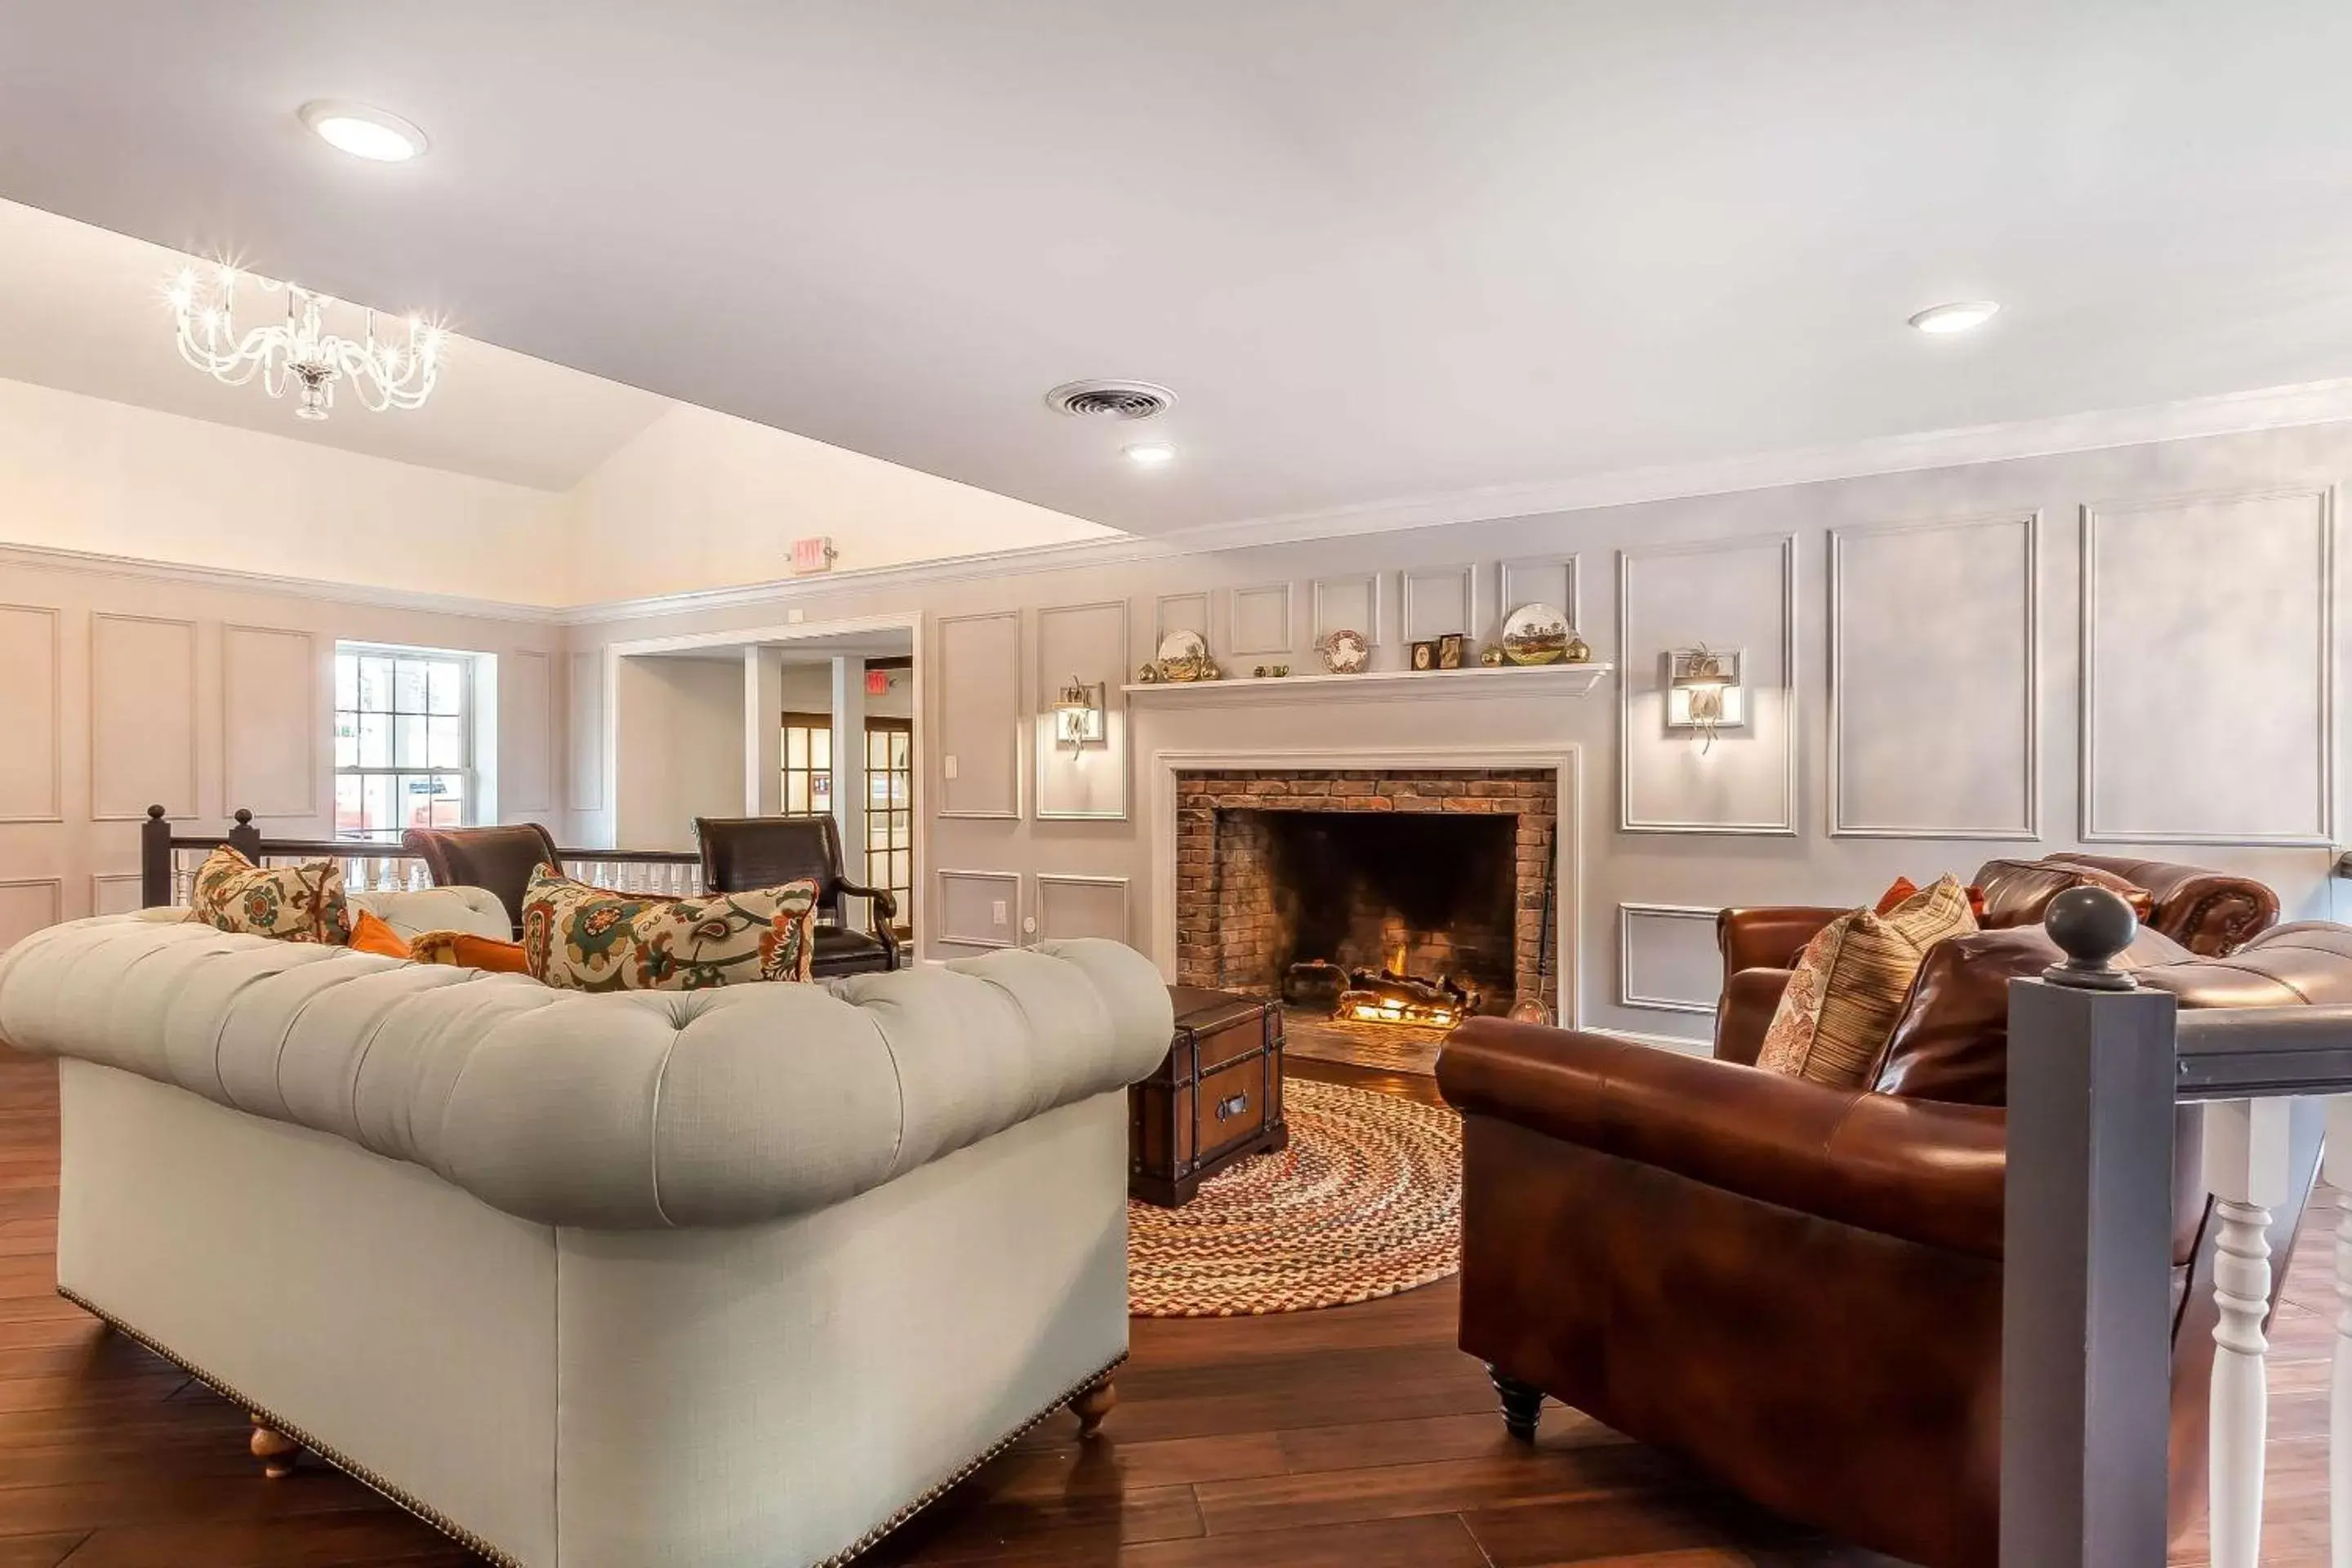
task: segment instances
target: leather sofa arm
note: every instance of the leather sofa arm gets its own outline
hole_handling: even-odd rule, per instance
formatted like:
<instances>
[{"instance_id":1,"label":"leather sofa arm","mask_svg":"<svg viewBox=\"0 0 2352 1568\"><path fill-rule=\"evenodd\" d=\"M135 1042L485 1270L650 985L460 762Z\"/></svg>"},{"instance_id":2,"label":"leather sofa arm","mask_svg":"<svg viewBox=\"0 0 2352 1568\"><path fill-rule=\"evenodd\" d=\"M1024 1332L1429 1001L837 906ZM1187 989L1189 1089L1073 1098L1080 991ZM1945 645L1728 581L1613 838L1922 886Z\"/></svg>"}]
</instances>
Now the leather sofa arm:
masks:
<instances>
[{"instance_id":1,"label":"leather sofa arm","mask_svg":"<svg viewBox=\"0 0 2352 1568\"><path fill-rule=\"evenodd\" d=\"M1791 969L1803 947L1832 921L1850 911L1848 908L1785 906L1723 909L1717 915L1718 945L1723 956L1726 980L1745 969Z\"/></svg>"},{"instance_id":2,"label":"leather sofa arm","mask_svg":"<svg viewBox=\"0 0 2352 1568\"><path fill-rule=\"evenodd\" d=\"M1794 972L1785 968L1750 968L1728 975L1717 1013L1715 1057L1719 1060L1751 1067L1758 1061L1767 1031Z\"/></svg>"},{"instance_id":3,"label":"leather sofa arm","mask_svg":"<svg viewBox=\"0 0 2352 1568\"><path fill-rule=\"evenodd\" d=\"M1999 1109L1908 1100L1848 1090L1602 1036L1475 1017L1450 1036L1437 1066L1444 1098L1466 1115L1491 1117L1570 1143L1839 1224L1952 1251L1998 1258L2002 1249L2006 1113Z\"/></svg>"},{"instance_id":4,"label":"leather sofa arm","mask_svg":"<svg viewBox=\"0 0 2352 1568\"><path fill-rule=\"evenodd\" d=\"M895 919L898 910L895 894L887 889L859 885L843 879L836 883L836 891L841 894L866 899L871 901L877 925L885 924Z\"/></svg>"}]
</instances>

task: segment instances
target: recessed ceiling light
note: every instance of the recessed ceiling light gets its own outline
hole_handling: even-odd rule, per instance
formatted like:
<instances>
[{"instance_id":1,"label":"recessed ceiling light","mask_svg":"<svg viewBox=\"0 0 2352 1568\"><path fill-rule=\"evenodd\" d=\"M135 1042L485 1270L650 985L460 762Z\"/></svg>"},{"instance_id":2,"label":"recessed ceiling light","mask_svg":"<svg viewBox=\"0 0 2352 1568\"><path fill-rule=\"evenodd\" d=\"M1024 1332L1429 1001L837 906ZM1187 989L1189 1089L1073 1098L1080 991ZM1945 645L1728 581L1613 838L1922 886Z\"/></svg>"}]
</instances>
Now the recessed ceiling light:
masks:
<instances>
[{"instance_id":1,"label":"recessed ceiling light","mask_svg":"<svg viewBox=\"0 0 2352 1568\"><path fill-rule=\"evenodd\" d=\"M1163 466L1172 461L1176 455L1175 448L1167 443L1132 443L1123 448L1125 456L1131 461L1140 466L1149 467Z\"/></svg>"},{"instance_id":2,"label":"recessed ceiling light","mask_svg":"<svg viewBox=\"0 0 2352 1568\"><path fill-rule=\"evenodd\" d=\"M1991 318L2000 308L1997 302L1987 300L1964 300L1938 304L1919 311L1908 319L1908 324L1924 332L1943 335L1963 332L1979 326Z\"/></svg>"},{"instance_id":3,"label":"recessed ceiling light","mask_svg":"<svg viewBox=\"0 0 2352 1568\"><path fill-rule=\"evenodd\" d=\"M400 163L420 156L429 145L423 132L414 124L399 117L365 105L335 100L316 100L303 105L298 113L305 125L331 145L352 156L377 162Z\"/></svg>"}]
</instances>

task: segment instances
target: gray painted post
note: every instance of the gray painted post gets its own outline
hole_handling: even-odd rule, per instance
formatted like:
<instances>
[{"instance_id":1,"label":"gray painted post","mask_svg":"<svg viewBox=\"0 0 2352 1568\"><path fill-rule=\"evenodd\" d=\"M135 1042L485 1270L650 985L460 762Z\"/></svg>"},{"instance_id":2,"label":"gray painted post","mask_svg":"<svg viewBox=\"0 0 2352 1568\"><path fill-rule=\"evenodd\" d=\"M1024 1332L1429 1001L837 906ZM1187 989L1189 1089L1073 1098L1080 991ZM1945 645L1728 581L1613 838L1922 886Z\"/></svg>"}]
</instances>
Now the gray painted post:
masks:
<instances>
[{"instance_id":1,"label":"gray painted post","mask_svg":"<svg viewBox=\"0 0 2352 1568\"><path fill-rule=\"evenodd\" d=\"M2101 889L2074 889L2053 901L2049 928L2072 962L2011 986L2001 1387L2000 1560L2005 1568L2143 1568L2166 1561L2169 1410L2169 1267L2175 1088L2174 997L2133 988L2108 963L2134 934L2128 907ZM2113 910L2074 898L2095 892Z\"/></svg>"}]
</instances>

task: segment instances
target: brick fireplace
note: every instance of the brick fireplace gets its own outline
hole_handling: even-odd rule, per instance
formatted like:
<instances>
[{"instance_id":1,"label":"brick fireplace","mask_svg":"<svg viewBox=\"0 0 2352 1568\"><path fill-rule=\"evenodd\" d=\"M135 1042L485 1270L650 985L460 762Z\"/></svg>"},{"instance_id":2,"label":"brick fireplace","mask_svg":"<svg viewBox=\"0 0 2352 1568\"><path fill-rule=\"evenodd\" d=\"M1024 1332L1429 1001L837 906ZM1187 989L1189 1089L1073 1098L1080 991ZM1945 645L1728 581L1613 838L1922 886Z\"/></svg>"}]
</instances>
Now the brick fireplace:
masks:
<instances>
[{"instance_id":1,"label":"brick fireplace","mask_svg":"<svg viewBox=\"0 0 2352 1568\"><path fill-rule=\"evenodd\" d=\"M1181 771L1176 774L1176 967L1182 983L1279 996L1291 964L1318 959L1346 966L1387 967L1402 951L1408 973L1456 976L1480 992L1480 1012L1505 1013L1519 996L1538 995L1558 1008L1558 975L1542 973L1546 882L1553 861L1558 807L1557 774L1551 769L1268 769Z\"/></svg>"}]
</instances>

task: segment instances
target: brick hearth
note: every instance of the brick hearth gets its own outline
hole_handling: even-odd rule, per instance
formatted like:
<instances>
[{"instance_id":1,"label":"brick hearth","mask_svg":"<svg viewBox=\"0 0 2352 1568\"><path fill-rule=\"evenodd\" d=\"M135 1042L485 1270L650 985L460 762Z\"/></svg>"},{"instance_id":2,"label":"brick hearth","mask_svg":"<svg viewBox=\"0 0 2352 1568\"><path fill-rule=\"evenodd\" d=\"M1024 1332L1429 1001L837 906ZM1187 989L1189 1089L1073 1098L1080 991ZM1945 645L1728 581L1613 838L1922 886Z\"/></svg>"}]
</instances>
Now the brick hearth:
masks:
<instances>
[{"instance_id":1,"label":"brick hearth","mask_svg":"<svg viewBox=\"0 0 2352 1568\"><path fill-rule=\"evenodd\" d=\"M1517 995L1538 994L1557 1009L1557 976L1542 974L1542 915L1546 873L1552 861L1558 809L1556 774L1546 769L1417 769L1413 770L1224 770L1180 773L1177 782L1177 969L1181 982L1261 994L1278 994L1280 975L1276 973L1286 935L1273 896L1272 838L1266 814L1286 812L1439 814L1512 817L1512 984ZM1409 963L1421 973L1447 968L1454 955L1442 941L1407 942ZM1488 1010L1507 1009L1512 994L1489 995ZM1452 936L1474 942L1486 933L1456 930ZM1404 937L1393 929L1377 936L1384 943Z\"/></svg>"}]
</instances>

